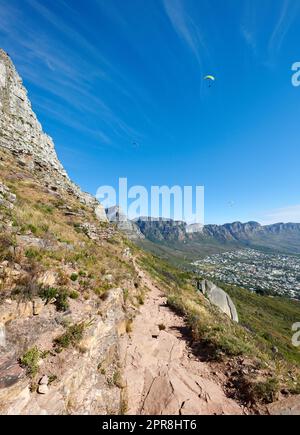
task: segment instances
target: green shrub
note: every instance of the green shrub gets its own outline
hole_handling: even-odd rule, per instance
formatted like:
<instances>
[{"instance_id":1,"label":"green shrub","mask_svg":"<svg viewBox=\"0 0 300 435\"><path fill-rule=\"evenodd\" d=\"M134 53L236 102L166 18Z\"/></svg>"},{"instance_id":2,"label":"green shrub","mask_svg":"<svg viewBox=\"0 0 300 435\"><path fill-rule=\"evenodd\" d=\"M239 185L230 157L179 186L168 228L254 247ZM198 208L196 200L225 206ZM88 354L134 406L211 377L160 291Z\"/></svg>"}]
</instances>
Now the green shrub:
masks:
<instances>
[{"instance_id":1,"label":"green shrub","mask_svg":"<svg viewBox=\"0 0 300 435\"><path fill-rule=\"evenodd\" d=\"M56 381L57 379L57 375L51 374L49 376L48 385L49 385Z\"/></svg>"},{"instance_id":2,"label":"green shrub","mask_svg":"<svg viewBox=\"0 0 300 435\"><path fill-rule=\"evenodd\" d=\"M127 319L126 322L126 333L128 333L128 334L132 332L133 328L133 320L131 319Z\"/></svg>"},{"instance_id":3,"label":"green shrub","mask_svg":"<svg viewBox=\"0 0 300 435\"><path fill-rule=\"evenodd\" d=\"M129 295L129 291L126 287L124 290L123 288L123 293L124 301L126 302L128 299Z\"/></svg>"},{"instance_id":4,"label":"green shrub","mask_svg":"<svg viewBox=\"0 0 300 435\"><path fill-rule=\"evenodd\" d=\"M46 288L41 288L39 292L39 297L40 295L41 299L45 300L46 304L50 303L49 302L57 297L59 290L55 288L51 287L44 287Z\"/></svg>"},{"instance_id":5,"label":"green shrub","mask_svg":"<svg viewBox=\"0 0 300 435\"><path fill-rule=\"evenodd\" d=\"M69 309L68 296L69 296L68 292L64 289L60 290L56 297L55 305L57 310L60 311L66 311Z\"/></svg>"},{"instance_id":6,"label":"green shrub","mask_svg":"<svg viewBox=\"0 0 300 435\"><path fill-rule=\"evenodd\" d=\"M7 260L13 260L14 254L14 249L16 245L16 241L14 237L10 234L6 233L2 233L1 235L0 233L0 261Z\"/></svg>"},{"instance_id":7,"label":"green shrub","mask_svg":"<svg viewBox=\"0 0 300 435\"><path fill-rule=\"evenodd\" d=\"M37 374L38 370L38 364L41 354L38 348L36 346L26 351L27 352L20 358L20 362L22 366L26 368L27 374L33 377Z\"/></svg>"},{"instance_id":8,"label":"green shrub","mask_svg":"<svg viewBox=\"0 0 300 435\"><path fill-rule=\"evenodd\" d=\"M54 210L54 207L50 205L46 204L39 203L35 205L35 207L38 211L39 210L44 213L48 214L52 214Z\"/></svg>"},{"instance_id":9,"label":"green shrub","mask_svg":"<svg viewBox=\"0 0 300 435\"><path fill-rule=\"evenodd\" d=\"M75 347L80 341L83 337L83 335L86 325L84 322L82 322L68 327L65 333L59 337L55 339L55 344L58 349L65 349L71 346Z\"/></svg>"},{"instance_id":10,"label":"green shrub","mask_svg":"<svg viewBox=\"0 0 300 435\"><path fill-rule=\"evenodd\" d=\"M116 370L113 375L113 379L112 380L114 385L119 388L122 389L124 388L124 384L121 373L119 370Z\"/></svg>"},{"instance_id":11,"label":"green shrub","mask_svg":"<svg viewBox=\"0 0 300 435\"><path fill-rule=\"evenodd\" d=\"M41 252L38 250L34 248L28 248L25 252L25 254L26 258L30 259L41 260L42 258Z\"/></svg>"},{"instance_id":12,"label":"green shrub","mask_svg":"<svg viewBox=\"0 0 300 435\"><path fill-rule=\"evenodd\" d=\"M72 273L70 277L70 278L73 282L77 281L78 277L78 274L74 273Z\"/></svg>"},{"instance_id":13,"label":"green shrub","mask_svg":"<svg viewBox=\"0 0 300 435\"><path fill-rule=\"evenodd\" d=\"M80 294L76 291L75 290L71 290L69 293L69 297L72 299L78 299Z\"/></svg>"},{"instance_id":14,"label":"green shrub","mask_svg":"<svg viewBox=\"0 0 300 435\"><path fill-rule=\"evenodd\" d=\"M54 306L55 304L57 310L60 311L65 311L69 310L68 297L72 295L74 300L76 298L75 293L74 295L72 291L71 295L67 290L63 289L59 289L51 287L42 288L39 292L39 296L48 303L52 300L54 299Z\"/></svg>"},{"instance_id":15,"label":"green shrub","mask_svg":"<svg viewBox=\"0 0 300 435\"><path fill-rule=\"evenodd\" d=\"M31 233L35 235L35 233L36 235L38 231L37 227L31 224L28 224L27 227L28 230L32 232Z\"/></svg>"},{"instance_id":16,"label":"green shrub","mask_svg":"<svg viewBox=\"0 0 300 435\"><path fill-rule=\"evenodd\" d=\"M145 299L144 294L140 294L137 296L137 300L139 304L140 305L144 305L145 301Z\"/></svg>"}]
</instances>

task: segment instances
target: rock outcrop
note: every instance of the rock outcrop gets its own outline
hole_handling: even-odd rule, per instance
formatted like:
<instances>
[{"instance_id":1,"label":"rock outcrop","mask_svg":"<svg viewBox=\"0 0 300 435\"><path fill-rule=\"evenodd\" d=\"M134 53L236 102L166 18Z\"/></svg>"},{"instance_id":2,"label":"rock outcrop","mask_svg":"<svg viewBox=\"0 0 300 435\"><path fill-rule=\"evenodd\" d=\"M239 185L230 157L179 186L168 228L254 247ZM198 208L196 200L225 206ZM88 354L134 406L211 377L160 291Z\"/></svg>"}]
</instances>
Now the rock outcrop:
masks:
<instances>
[{"instance_id":1,"label":"rock outcrop","mask_svg":"<svg viewBox=\"0 0 300 435\"><path fill-rule=\"evenodd\" d=\"M237 312L236 308L229 295L222 289L218 287L213 283L204 279L202 282L202 292L204 296L208 298L211 303L216 306L224 313L234 321L237 322L239 321Z\"/></svg>"},{"instance_id":2,"label":"rock outcrop","mask_svg":"<svg viewBox=\"0 0 300 435\"><path fill-rule=\"evenodd\" d=\"M40 177L44 179L45 186L53 190L64 190L75 196L83 203L96 209L96 214L99 220L106 220L106 216L103 208L99 203L92 195L82 192L79 187L71 181L59 160L56 153L53 141L48 135L43 132L42 127L33 111L25 88L9 56L4 50L0 49L0 146L12 152L19 160L22 165L27 167L34 171L39 173Z\"/></svg>"},{"instance_id":3,"label":"rock outcrop","mask_svg":"<svg viewBox=\"0 0 300 435\"><path fill-rule=\"evenodd\" d=\"M141 217L137 219L136 218L135 223L146 238L152 241L167 241L172 242L180 240L184 240L186 236L186 223L181 221L175 221L171 219L158 218L146 217Z\"/></svg>"},{"instance_id":4,"label":"rock outcrop","mask_svg":"<svg viewBox=\"0 0 300 435\"><path fill-rule=\"evenodd\" d=\"M64 317L59 318L51 306L43 305L40 315L34 316L32 310L32 303L24 304L22 311L14 302L10 303L11 324L7 326L7 346L11 351L0 353L0 415L18 415L20 414L31 415L92 414L114 414L119 413L120 405L120 389L107 379L112 378L118 369L119 351L119 338L124 329L123 290L117 288L111 290L102 308L103 316L96 315L95 308L91 302L80 307L78 303L74 302L72 309L74 313L73 322L77 318L77 322L85 321L87 326L83 337L78 345L78 349L70 349L58 355L48 356L47 361L40 359L40 371L44 374L36 386L33 385L25 370L18 364L15 354L23 341L26 347L38 343L47 348L54 336L62 332ZM3 304L0 311L0 322L2 313L7 315L8 311ZM0 335L2 330L0 326Z\"/></svg>"},{"instance_id":5,"label":"rock outcrop","mask_svg":"<svg viewBox=\"0 0 300 435\"><path fill-rule=\"evenodd\" d=\"M142 233L139 228L135 223L128 219L119 206L114 206L106 209L106 214L109 222L116 224L119 230L126 234L129 239L133 240L138 240L146 238Z\"/></svg>"},{"instance_id":6,"label":"rock outcrop","mask_svg":"<svg viewBox=\"0 0 300 435\"><path fill-rule=\"evenodd\" d=\"M300 415L300 395L295 395L274 403L268 405L268 413L271 415Z\"/></svg>"}]
</instances>

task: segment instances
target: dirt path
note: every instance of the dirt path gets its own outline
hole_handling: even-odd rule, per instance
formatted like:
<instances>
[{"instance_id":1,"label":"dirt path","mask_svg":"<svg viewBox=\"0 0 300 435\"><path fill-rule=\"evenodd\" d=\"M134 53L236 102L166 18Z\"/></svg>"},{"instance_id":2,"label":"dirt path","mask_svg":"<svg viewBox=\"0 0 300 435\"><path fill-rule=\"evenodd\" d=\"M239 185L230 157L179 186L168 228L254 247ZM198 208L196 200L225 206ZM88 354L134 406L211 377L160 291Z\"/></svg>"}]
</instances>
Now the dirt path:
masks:
<instances>
[{"instance_id":1,"label":"dirt path","mask_svg":"<svg viewBox=\"0 0 300 435\"><path fill-rule=\"evenodd\" d=\"M161 292L152 282L145 273L138 268L139 273L144 285L150 289L144 305L140 308L140 313L133 322L133 329L129 338L124 337L122 345L124 354L124 360L125 369L124 374L127 384L128 414L165 415L175 415L230 414L243 414L242 408L232 400L226 397L222 388L215 379L208 364L200 361L195 358L182 334L185 325L183 319L170 310L166 304L166 299ZM160 330L158 325L163 325L164 330Z\"/></svg>"}]
</instances>

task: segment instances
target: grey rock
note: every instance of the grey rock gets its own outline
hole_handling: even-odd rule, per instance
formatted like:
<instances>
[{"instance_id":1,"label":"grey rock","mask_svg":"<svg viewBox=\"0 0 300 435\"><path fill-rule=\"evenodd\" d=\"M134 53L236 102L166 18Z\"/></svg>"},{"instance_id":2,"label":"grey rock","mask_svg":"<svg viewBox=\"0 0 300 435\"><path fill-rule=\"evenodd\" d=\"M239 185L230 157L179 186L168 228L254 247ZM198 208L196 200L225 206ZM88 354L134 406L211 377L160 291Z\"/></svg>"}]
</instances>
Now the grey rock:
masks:
<instances>
[{"instance_id":1,"label":"grey rock","mask_svg":"<svg viewBox=\"0 0 300 435\"><path fill-rule=\"evenodd\" d=\"M99 235L96 226L88 222L86 222L82 224L81 223L80 227L83 232L92 240L97 240L99 239Z\"/></svg>"},{"instance_id":2,"label":"grey rock","mask_svg":"<svg viewBox=\"0 0 300 435\"><path fill-rule=\"evenodd\" d=\"M5 348L6 346L6 332L5 325L2 323L0 323L0 349L1 347Z\"/></svg>"},{"instance_id":3,"label":"grey rock","mask_svg":"<svg viewBox=\"0 0 300 435\"><path fill-rule=\"evenodd\" d=\"M0 205L4 206L4 207L9 209L13 209L14 205L13 205L16 200L16 195L10 192L10 190L5 184L1 183L0 184Z\"/></svg>"},{"instance_id":4,"label":"grey rock","mask_svg":"<svg viewBox=\"0 0 300 435\"><path fill-rule=\"evenodd\" d=\"M48 393L49 391L49 389L47 385L46 384L42 384L38 386L38 393L43 395Z\"/></svg>"},{"instance_id":5,"label":"grey rock","mask_svg":"<svg viewBox=\"0 0 300 435\"><path fill-rule=\"evenodd\" d=\"M49 379L47 375L44 375L39 381L39 385L48 385L49 381Z\"/></svg>"},{"instance_id":6,"label":"grey rock","mask_svg":"<svg viewBox=\"0 0 300 435\"><path fill-rule=\"evenodd\" d=\"M21 164L22 167L26 166L29 170L38 172L40 177L44 179L45 186L49 188L53 191L64 191L76 197L84 204L97 210L96 215L98 219L107 221L104 210L100 203L91 195L82 191L79 187L70 180L65 170L59 160L56 153L53 141L48 135L43 132L42 127L33 111L24 86L9 56L4 50L0 49L0 147L4 148L12 152ZM1 202L1 189L0 191L0 204Z\"/></svg>"},{"instance_id":7,"label":"grey rock","mask_svg":"<svg viewBox=\"0 0 300 435\"><path fill-rule=\"evenodd\" d=\"M229 295L222 289L218 287L213 283L204 279L202 282L202 292L209 300L212 304L216 306L224 313L234 321L237 322L239 321L237 312L236 308Z\"/></svg>"},{"instance_id":8,"label":"grey rock","mask_svg":"<svg viewBox=\"0 0 300 435\"><path fill-rule=\"evenodd\" d=\"M186 233L189 234L202 233L204 228L205 227L201 224L197 223L193 224L190 224L186 226Z\"/></svg>"},{"instance_id":9,"label":"grey rock","mask_svg":"<svg viewBox=\"0 0 300 435\"><path fill-rule=\"evenodd\" d=\"M107 217L109 221L116 224L119 230L126 234L129 239L134 240L144 239L145 237L140 230L136 223L128 219L119 206L113 206L105 210Z\"/></svg>"},{"instance_id":10,"label":"grey rock","mask_svg":"<svg viewBox=\"0 0 300 435\"><path fill-rule=\"evenodd\" d=\"M269 405L268 406L267 408L270 415L300 415L300 395L295 395Z\"/></svg>"}]
</instances>

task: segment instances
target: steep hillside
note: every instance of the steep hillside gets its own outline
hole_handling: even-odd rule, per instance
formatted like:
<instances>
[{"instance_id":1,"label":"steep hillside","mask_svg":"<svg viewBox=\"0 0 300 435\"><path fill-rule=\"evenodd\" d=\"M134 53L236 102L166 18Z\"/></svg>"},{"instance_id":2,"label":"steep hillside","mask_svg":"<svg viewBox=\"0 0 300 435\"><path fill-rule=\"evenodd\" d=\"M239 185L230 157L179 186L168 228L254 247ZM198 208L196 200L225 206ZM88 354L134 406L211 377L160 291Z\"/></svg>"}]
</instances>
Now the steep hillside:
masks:
<instances>
[{"instance_id":1,"label":"steep hillside","mask_svg":"<svg viewBox=\"0 0 300 435\"><path fill-rule=\"evenodd\" d=\"M120 409L120 390L114 380L120 373L119 336L126 332L126 325L140 303L144 290L140 285L125 239L114 227L104 222L99 222L91 209L69 194L55 192L45 187L36 176L15 161L7 151L0 150L1 177L0 182L0 413L118 413ZM47 386L41 387L37 383L44 375Z\"/></svg>"},{"instance_id":2,"label":"steep hillside","mask_svg":"<svg viewBox=\"0 0 300 435\"><path fill-rule=\"evenodd\" d=\"M140 284L125 237L112 225L108 224L103 208L91 195L82 192L69 178L57 158L52 140L44 133L32 109L25 89L8 55L0 50L0 310L0 414L46 414L119 413L122 406L122 390L118 384L121 371L119 337L126 332L126 327L142 299L144 291Z\"/></svg>"}]
</instances>

